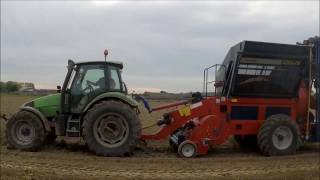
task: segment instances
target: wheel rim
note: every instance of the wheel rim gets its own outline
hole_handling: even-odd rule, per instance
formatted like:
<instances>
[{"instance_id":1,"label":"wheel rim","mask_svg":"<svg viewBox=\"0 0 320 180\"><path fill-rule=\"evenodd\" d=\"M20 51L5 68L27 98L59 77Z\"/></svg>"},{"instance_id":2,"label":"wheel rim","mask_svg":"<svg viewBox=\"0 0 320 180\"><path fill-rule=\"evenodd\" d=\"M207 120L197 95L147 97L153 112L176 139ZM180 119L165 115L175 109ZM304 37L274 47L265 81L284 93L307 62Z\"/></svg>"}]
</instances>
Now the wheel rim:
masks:
<instances>
[{"instance_id":1,"label":"wheel rim","mask_svg":"<svg viewBox=\"0 0 320 180\"><path fill-rule=\"evenodd\" d=\"M183 145L181 149L181 154L185 157L193 157L195 153L195 146L193 144L187 143Z\"/></svg>"},{"instance_id":2,"label":"wheel rim","mask_svg":"<svg viewBox=\"0 0 320 180\"><path fill-rule=\"evenodd\" d=\"M101 144L106 147L111 148L118 147L122 145L126 140L129 134L129 126L127 122L121 115L113 113L108 113L97 119L94 124L93 129L95 139Z\"/></svg>"},{"instance_id":3,"label":"wheel rim","mask_svg":"<svg viewBox=\"0 0 320 180\"><path fill-rule=\"evenodd\" d=\"M17 143L21 144L22 145L26 145L31 144L35 137L35 129L31 123L26 121L18 121L15 125L12 132L13 136Z\"/></svg>"},{"instance_id":4,"label":"wheel rim","mask_svg":"<svg viewBox=\"0 0 320 180\"><path fill-rule=\"evenodd\" d=\"M289 148L293 141L293 134L290 128L289 128L285 126L281 126L277 128L276 128L273 133L272 137L272 141L274 145L277 149L282 150Z\"/></svg>"}]
</instances>

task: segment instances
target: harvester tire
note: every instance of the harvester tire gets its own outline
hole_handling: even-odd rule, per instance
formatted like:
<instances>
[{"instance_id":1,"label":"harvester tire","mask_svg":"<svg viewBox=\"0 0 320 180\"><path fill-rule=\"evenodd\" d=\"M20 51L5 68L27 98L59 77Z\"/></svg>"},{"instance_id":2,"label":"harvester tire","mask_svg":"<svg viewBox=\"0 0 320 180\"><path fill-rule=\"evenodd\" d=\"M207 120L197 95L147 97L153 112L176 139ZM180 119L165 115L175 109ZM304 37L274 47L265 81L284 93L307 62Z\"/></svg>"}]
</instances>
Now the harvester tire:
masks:
<instances>
[{"instance_id":1,"label":"harvester tire","mask_svg":"<svg viewBox=\"0 0 320 180\"><path fill-rule=\"evenodd\" d=\"M109 100L107 101L103 101L96 104L90 109L89 109L84 118L82 128L82 133L84 140L87 144L90 150L94 152L96 155L103 156L126 156L131 155L140 137L141 133L141 124L136 112L135 110L128 105L119 101L113 100Z\"/></svg>"},{"instance_id":2,"label":"harvester tire","mask_svg":"<svg viewBox=\"0 0 320 180\"><path fill-rule=\"evenodd\" d=\"M6 126L6 139L7 147L10 149L18 149L26 151L36 151L43 147L46 136L45 130L43 125L41 121L36 115L31 112L25 111L20 111L15 114L12 117L7 123Z\"/></svg>"},{"instance_id":3,"label":"harvester tire","mask_svg":"<svg viewBox=\"0 0 320 180\"><path fill-rule=\"evenodd\" d=\"M258 135L258 143L260 150L262 154L268 156L287 155L294 154L298 149L300 144L299 141L300 137L299 130L297 125L289 116L282 114L276 114L278 115L273 115L267 118L264 122L260 128Z\"/></svg>"}]
</instances>

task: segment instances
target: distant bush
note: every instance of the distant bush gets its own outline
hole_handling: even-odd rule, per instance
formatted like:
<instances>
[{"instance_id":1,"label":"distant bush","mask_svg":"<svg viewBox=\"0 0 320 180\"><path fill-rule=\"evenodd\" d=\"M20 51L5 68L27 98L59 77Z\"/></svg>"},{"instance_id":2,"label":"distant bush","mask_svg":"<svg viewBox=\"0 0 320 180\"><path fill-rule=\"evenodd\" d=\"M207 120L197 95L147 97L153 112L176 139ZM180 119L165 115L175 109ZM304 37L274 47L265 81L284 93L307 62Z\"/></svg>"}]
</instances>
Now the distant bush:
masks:
<instances>
[{"instance_id":1,"label":"distant bush","mask_svg":"<svg viewBox=\"0 0 320 180\"><path fill-rule=\"evenodd\" d=\"M14 92L18 91L21 87L21 85L17 82L11 81L5 82L1 82L0 80L0 88L1 92Z\"/></svg>"}]
</instances>

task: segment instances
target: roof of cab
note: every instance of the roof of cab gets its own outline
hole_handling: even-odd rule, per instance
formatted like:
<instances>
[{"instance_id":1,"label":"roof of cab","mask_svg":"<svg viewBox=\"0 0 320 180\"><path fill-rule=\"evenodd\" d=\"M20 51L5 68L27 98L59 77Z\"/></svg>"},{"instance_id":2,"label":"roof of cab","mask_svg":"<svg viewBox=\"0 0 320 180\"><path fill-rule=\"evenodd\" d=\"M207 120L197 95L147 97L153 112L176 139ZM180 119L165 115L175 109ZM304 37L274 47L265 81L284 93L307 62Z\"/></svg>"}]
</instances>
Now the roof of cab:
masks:
<instances>
[{"instance_id":1,"label":"roof of cab","mask_svg":"<svg viewBox=\"0 0 320 180\"><path fill-rule=\"evenodd\" d=\"M121 69L123 69L123 63L118 61L85 61L81 62L78 62L74 64L77 65L89 65L93 64L91 65L98 64L107 64L119 67Z\"/></svg>"}]
</instances>

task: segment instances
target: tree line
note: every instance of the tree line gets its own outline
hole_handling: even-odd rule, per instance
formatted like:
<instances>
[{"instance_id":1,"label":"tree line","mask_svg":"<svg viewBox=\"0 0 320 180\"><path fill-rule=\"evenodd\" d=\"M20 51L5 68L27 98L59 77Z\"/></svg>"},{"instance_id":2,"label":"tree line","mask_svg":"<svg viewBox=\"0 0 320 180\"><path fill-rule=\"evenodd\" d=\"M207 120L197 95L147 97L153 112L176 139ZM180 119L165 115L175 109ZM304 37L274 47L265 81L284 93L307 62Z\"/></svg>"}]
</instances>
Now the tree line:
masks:
<instances>
[{"instance_id":1,"label":"tree line","mask_svg":"<svg viewBox=\"0 0 320 180\"><path fill-rule=\"evenodd\" d=\"M0 81L0 91L3 92L15 92L19 90L20 88L25 87L29 87L34 88L34 84L32 83L21 83L13 81L9 81L5 82Z\"/></svg>"}]
</instances>

